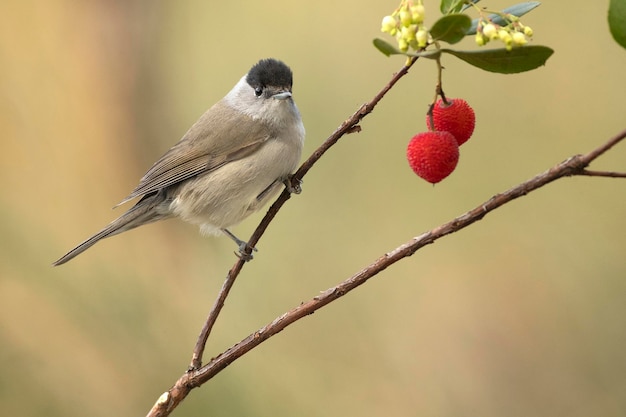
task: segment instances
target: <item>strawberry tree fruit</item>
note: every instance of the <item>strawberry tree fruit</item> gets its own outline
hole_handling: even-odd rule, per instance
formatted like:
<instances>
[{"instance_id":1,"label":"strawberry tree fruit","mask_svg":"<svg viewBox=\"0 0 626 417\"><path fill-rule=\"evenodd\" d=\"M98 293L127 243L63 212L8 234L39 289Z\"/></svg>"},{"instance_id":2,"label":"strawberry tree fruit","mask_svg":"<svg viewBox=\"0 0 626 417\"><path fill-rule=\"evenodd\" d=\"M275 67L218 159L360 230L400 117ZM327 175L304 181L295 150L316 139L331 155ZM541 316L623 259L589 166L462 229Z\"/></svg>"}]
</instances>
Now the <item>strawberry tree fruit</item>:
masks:
<instances>
[{"instance_id":1,"label":"strawberry tree fruit","mask_svg":"<svg viewBox=\"0 0 626 417\"><path fill-rule=\"evenodd\" d=\"M471 136L474 130L475 124L475 114L473 110L465 100L459 98L447 99L447 104L440 98L433 107L432 112L432 125L430 115L426 115L426 122L428 129L436 131L446 131L451 133L456 139L459 146L466 142Z\"/></svg>"},{"instance_id":2,"label":"strawberry tree fruit","mask_svg":"<svg viewBox=\"0 0 626 417\"><path fill-rule=\"evenodd\" d=\"M410 166L417 175L427 181L433 184L438 183L453 172L458 162L459 156L459 147L455 138L451 133L444 131L429 131L427 132L419 133L412 138L407 147L407 158Z\"/></svg>"}]
</instances>

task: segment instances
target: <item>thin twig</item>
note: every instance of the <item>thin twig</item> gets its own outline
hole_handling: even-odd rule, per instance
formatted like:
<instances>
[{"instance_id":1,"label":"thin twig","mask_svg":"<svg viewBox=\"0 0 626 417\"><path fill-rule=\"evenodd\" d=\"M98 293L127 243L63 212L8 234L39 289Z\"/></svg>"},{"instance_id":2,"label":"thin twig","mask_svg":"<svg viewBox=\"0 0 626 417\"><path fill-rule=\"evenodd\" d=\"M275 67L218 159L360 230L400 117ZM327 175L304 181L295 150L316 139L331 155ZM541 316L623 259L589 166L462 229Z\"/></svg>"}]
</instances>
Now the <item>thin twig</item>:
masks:
<instances>
[{"instance_id":1,"label":"thin twig","mask_svg":"<svg viewBox=\"0 0 626 417\"><path fill-rule=\"evenodd\" d=\"M192 389L206 382L240 357L290 325L343 296L364 283L374 276L400 260L412 255L419 249L447 235L458 231L480 220L488 213L551 182L567 176L586 175L586 167L594 160L615 145L626 138L626 129L601 146L586 154L573 156L531 179L493 197L484 203L448 222L408 241L382 256L368 266L342 282L285 313L216 357L199 369L183 374L171 389L162 395L147 416L166 416L185 398Z\"/></svg>"},{"instance_id":2,"label":"thin twig","mask_svg":"<svg viewBox=\"0 0 626 417\"><path fill-rule=\"evenodd\" d=\"M244 258L246 254L250 255L256 245L273 219L286 201L290 198L291 194L285 189L272 205L254 232L249 240L243 256L236 262L230 270L200 333L193 352L189 370L197 370L202 364L202 356L211 330L237 277L245 264ZM358 124L365 117L372 112L375 107L385 95L401 78L407 74L412 65L416 62L418 58L412 57L390 80L372 100L363 105L337 128L312 154L300 167L291 178L293 186L299 185L302 179L318 160L344 135L360 131Z\"/></svg>"},{"instance_id":3,"label":"thin twig","mask_svg":"<svg viewBox=\"0 0 626 417\"><path fill-rule=\"evenodd\" d=\"M609 150L623 140L625 132L620 132L608 141L606 143L585 155L583 157L586 166L590 164L594 160Z\"/></svg>"},{"instance_id":4,"label":"thin twig","mask_svg":"<svg viewBox=\"0 0 626 417\"><path fill-rule=\"evenodd\" d=\"M583 170L579 175L598 177L620 178L626 178L626 173L616 172L603 171Z\"/></svg>"},{"instance_id":5,"label":"thin twig","mask_svg":"<svg viewBox=\"0 0 626 417\"><path fill-rule=\"evenodd\" d=\"M199 369L202 364L202 356L210 333L230 291L235 281L245 262L241 259L233 265L226 278L220 290L212 308L202 328L192 355L192 360L188 369L189 371Z\"/></svg>"}]
</instances>

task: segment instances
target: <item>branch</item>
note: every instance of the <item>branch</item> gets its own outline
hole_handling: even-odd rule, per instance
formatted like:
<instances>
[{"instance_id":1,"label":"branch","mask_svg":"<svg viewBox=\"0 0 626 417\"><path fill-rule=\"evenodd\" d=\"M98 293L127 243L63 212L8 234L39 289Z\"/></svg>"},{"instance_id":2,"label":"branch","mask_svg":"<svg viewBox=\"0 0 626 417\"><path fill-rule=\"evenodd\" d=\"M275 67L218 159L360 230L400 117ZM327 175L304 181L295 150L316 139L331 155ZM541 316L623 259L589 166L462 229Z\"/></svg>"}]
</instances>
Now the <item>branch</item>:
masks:
<instances>
[{"instance_id":1,"label":"branch","mask_svg":"<svg viewBox=\"0 0 626 417\"><path fill-rule=\"evenodd\" d=\"M603 171L599 171L585 170L580 173L580 175L598 177L622 178L626 178L626 173L613 172Z\"/></svg>"},{"instance_id":2,"label":"branch","mask_svg":"<svg viewBox=\"0 0 626 417\"><path fill-rule=\"evenodd\" d=\"M177 381L171 389L162 395L147 416L167 416L182 401L193 388L199 387L240 357L290 325L345 295L395 263L414 254L417 250L449 234L459 231L482 219L485 215L506 204L560 178L577 175L585 176L592 172L585 169L591 162L626 138L626 129L603 145L584 155L575 155L544 172L506 191L496 195L484 203L446 223L410 240L385 254L363 269L342 282L285 313L219 355L201 368L187 372Z\"/></svg>"},{"instance_id":3,"label":"branch","mask_svg":"<svg viewBox=\"0 0 626 417\"><path fill-rule=\"evenodd\" d=\"M245 255L250 255L267 228L281 208L290 197L290 193L286 188L272 205L252 235L244 252L228 273L216 300L202 328L193 352L189 370L198 370L202 364L202 356L211 330L237 277L245 264ZM394 74L391 79L372 100L363 105L337 128L312 154L298 169L291 179L292 186L299 185L302 179L318 160L344 135L360 131L359 122L373 111L375 107L386 94L401 78L407 74L412 65L416 62L418 58L410 58L398 73Z\"/></svg>"}]
</instances>

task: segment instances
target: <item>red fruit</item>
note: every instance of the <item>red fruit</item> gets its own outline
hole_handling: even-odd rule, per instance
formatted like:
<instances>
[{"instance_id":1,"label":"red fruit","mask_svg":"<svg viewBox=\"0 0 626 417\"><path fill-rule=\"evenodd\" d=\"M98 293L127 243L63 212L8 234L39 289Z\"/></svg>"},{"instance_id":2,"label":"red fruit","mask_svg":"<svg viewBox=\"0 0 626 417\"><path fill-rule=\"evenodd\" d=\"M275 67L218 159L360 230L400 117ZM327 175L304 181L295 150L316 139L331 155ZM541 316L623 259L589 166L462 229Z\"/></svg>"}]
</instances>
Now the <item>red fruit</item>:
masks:
<instances>
[{"instance_id":1,"label":"red fruit","mask_svg":"<svg viewBox=\"0 0 626 417\"><path fill-rule=\"evenodd\" d=\"M458 163L459 155L459 149L456 138L450 133L445 131L430 131L416 134L408 144L407 151L407 157L409 164L415 173L420 177L433 184L437 183L452 173Z\"/></svg>"},{"instance_id":2,"label":"red fruit","mask_svg":"<svg viewBox=\"0 0 626 417\"><path fill-rule=\"evenodd\" d=\"M466 142L471 136L474 130L475 124L475 113L465 100L457 98L453 99L446 99L450 103L446 106L441 98L438 100L433 108L433 112L432 116L434 128L431 125L431 121L429 115L426 116L426 123L428 128L432 130L450 132L457 140L459 146Z\"/></svg>"}]
</instances>

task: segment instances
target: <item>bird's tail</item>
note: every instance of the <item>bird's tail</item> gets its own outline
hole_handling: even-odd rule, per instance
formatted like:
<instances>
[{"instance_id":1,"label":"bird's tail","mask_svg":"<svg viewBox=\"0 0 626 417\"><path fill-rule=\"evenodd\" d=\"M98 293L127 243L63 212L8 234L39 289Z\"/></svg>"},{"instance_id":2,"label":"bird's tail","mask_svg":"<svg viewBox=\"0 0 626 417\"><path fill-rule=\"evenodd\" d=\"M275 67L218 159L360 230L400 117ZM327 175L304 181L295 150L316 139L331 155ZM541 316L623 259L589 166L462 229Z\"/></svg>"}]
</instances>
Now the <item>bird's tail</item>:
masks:
<instances>
[{"instance_id":1,"label":"bird's tail","mask_svg":"<svg viewBox=\"0 0 626 417\"><path fill-rule=\"evenodd\" d=\"M155 208L164 201L161 193L155 193L144 197L134 206L97 233L80 244L53 263L53 266L57 266L67 262L88 249L102 239L121 233L145 224L168 218L170 215L163 213L159 213Z\"/></svg>"}]
</instances>

